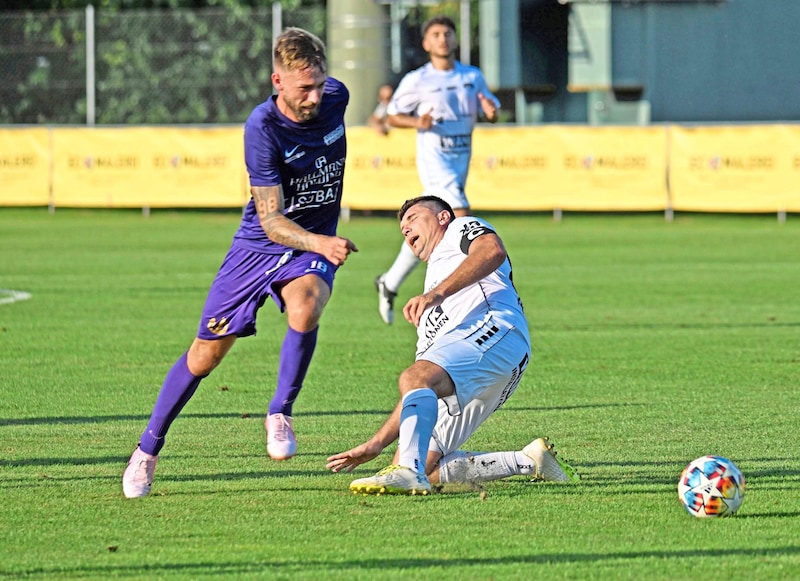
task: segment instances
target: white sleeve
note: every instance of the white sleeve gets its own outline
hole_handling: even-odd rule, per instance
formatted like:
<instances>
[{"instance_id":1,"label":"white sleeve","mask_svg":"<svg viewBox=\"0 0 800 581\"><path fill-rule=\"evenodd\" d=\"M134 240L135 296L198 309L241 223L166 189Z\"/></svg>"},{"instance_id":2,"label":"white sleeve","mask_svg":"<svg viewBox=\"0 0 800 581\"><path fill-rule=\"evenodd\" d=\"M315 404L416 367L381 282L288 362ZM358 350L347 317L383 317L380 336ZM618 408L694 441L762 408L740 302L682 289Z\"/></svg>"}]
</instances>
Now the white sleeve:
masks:
<instances>
[{"instance_id":1,"label":"white sleeve","mask_svg":"<svg viewBox=\"0 0 800 581\"><path fill-rule=\"evenodd\" d=\"M501 108L501 104L498 98L490 91L483 75L481 72L478 72L478 83L477 81L478 90L477 92L492 100L497 108Z\"/></svg>"},{"instance_id":2,"label":"white sleeve","mask_svg":"<svg viewBox=\"0 0 800 581\"><path fill-rule=\"evenodd\" d=\"M394 93L392 98L387 107L387 115L403 114L413 116L419 104L419 96L416 89L417 81L418 76L415 71L411 71L403 77Z\"/></svg>"}]
</instances>

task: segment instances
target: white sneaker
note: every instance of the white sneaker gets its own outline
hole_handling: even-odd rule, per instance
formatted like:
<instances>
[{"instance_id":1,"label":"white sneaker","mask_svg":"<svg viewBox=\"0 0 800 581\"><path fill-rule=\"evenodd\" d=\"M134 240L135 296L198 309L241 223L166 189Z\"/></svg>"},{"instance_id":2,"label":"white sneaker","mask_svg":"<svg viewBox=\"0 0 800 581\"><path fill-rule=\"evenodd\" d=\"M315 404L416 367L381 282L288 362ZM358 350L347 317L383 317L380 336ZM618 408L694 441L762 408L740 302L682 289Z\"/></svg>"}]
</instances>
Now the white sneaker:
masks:
<instances>
[{"instance_id":1,"label":"white sneaker","mask_svg":"<svg viewBox=\"0 0 800 581\"><path fill-rule=\"evenodd\" d=\"M124 472L122 480L123 490L125 498L137 498L146 496L150 493L155 469L158 457L145 453L137 446L132 455Z\"/></svg>"},{"instance_id":2,"label":"white sneaker","mask_svg":"<svg viewBox=\"0 0 800 581\"><path fill-rule=\"evenodd\" d=\"M279 413L266 416L265 425L267 433L267 452L272 459L278 461L286 460L292 458L296 453L297 445L295 435L293 429L293 418L290 416Z\"/></svg>"},{"instance_id":3,"label":"white sneaker","mask_svg":"<svg viewBox=\"0 0 800 581\"><path fill-rule=\"evenodd\" d=\"M536 470L533 475L534 480L554 481L563 482L576 482L580 480L580 477L576 470L565 461L557 457L557 453L552 443L550 443L548 438L538 438L526 446L521 452L533 460L536 466Z\"/></svg>"},{"instance_id":4,"label":"white sneaker","mask_svg":"<svg viewBox=\"0 0 800 581\"><path fill-rule=\"evenodd\" d=\"M394 314L393 306L397 293L388 289L385 283L385 273L375 279L375 285L379 295L378 306L379 313L382 319L387 325L393 324Z\"/></svg>"},{"instance_id":5,"label":"white sneaker","mask_svg":"<svg viewBox=\"0 0 800 581\"><path fill-rule=\"evenodd\" d=\"M392 465L383 469L373 476L352 481L349 487L354 494L367 494L426 495L430 494L431 488L428 478L425 474L420 474L406 467L396 465Z\"/></svg>"}]
</instances>

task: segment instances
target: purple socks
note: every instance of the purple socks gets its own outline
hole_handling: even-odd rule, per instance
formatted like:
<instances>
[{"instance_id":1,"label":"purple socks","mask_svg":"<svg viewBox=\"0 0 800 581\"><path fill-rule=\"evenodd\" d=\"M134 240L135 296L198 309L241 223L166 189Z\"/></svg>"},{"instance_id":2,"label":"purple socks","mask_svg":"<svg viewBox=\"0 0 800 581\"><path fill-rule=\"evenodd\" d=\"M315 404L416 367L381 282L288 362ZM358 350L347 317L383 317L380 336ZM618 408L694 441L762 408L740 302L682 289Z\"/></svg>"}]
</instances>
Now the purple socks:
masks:
<instances>
[{"instance_id":1,"label":"purple socks","mask_svg":"<svg viewBox=\"0 0 800 581\"><path fill-rule=\"evenodd\" d=\"M318 327L306 333L296 331L288 327L281 350L276 391L269 405L269 414L281 413L286 415L292 416L292 406L300 391L316 346Z\"/></svg>"},{"instance_id":2,"label":"purple socks","mask_svg":"<svg viewBox=\"0 0 800 581\"><path fill-rule=\"evenodd\" d=\"M140 449L149 454L158 455L164 444L166 435L172 423L193 395L204 376L195 376L189 370L187 364L187 355L185 352L168 372L158 396L148 424L140 440ZM300 391L317 342L317 328L307 333L300 333L288 327L281 350L276 393L269 405L269 414L281 413L291 416L292 406Z\"/></svg>"},{"instance_id":3,"label":"purple socks","mask_svg":"<svg viewBox=\"0 0 800 581\"><path fill-rule=\"evenodd\" d=\"M163 446L166 434L171 424L195 392L200 382L206 376L194 376L189 370L187 364L187 355L185 352L176 362L168 373L158 396L148 424L140 440L140 449L148 454L157 455Z\"/></svg>"}]
</instances>

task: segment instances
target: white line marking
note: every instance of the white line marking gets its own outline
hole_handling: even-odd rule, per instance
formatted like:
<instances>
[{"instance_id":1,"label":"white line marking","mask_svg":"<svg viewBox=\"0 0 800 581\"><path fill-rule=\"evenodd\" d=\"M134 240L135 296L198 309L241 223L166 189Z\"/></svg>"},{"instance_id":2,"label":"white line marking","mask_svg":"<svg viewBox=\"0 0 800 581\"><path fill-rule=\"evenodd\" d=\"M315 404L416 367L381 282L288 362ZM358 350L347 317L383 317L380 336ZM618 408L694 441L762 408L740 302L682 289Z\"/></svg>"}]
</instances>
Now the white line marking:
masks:
<instances>
[{"instance_id":1,"label":"white line marking","mask_svg":"<svg viewBox=\"0 0 800 581\"><path fill-rule=\"evenodd\" d=\"M8 304L19 301L30 299L32 295L28 292L12 290L8 289L0 289L0 304Z\"/></svg>"}]
</instances>

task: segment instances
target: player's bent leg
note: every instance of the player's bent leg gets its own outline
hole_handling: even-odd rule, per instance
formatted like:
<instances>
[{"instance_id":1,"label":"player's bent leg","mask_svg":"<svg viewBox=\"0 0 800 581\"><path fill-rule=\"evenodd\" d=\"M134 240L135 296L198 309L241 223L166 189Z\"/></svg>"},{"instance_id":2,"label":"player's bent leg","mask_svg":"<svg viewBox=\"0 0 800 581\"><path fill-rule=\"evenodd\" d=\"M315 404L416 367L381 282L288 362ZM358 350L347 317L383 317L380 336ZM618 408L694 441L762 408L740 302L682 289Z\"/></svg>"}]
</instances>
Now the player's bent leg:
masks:
<instances>
[{"instance_id":1,"label":"player's bent leg","mask_svg":"<svg viewBox=\"0 0 800 581\"><path fill-rule=\"evenodd\" d=\"M314 330L318 325L325 307L331 296L331 288L325 280L315 274L310 274L291 280L282 286L279 293L287 314L287 322L290 328L302 333Z\"/></svg>"},{"instance_id":2,"label":"player's bent leg","mask_svg":"<svg viewBox=\"0 0 800 581\"><path fill-rule=\"evenodd\" d=\"M394 319L394 301L401 285L420 262L410 247L404 241L396 258L389 270L376 278L375 283L379 298L378 309L382 320L387 324L392 324Z\"/></svg>"},{"instance_id":3,"label":"player's bent leg","mask_svg":"<svg viewBox=\"0 0 800 581\"><path fill-rule=\"evenodd\" d=\"M386 275L385 273L375 278L375 284L378 294L378 309L380 317L387 325L392 325L394 318L394 303L397 293L389 289L386 282Z\"/></svg>"},{"instance_id":4,"label":"player's bent leg","mask_svg":"<svg viewBox=\"0 0 800 581\"><path fill-rule=\"evenodd\" d=\"M194 376L206 376L217 367L230 349L237 338L235 335L229 335L213 340L195 338L187 353L187 359L186 363L189 370Z\"/></svg>"},{"instance_id":5,"label":"player's bent leg","mask_svg":"<svg viewBox=\"0 0 800 581\"><path fill-rule=\"evenodd\" d=\"M146 428L140 437L139 444L133 453L123 474L122 482L124 495L128 498L138 498L150 493L159 452L163 446L170 426L194 394L200 383L219 363L235 341L236 336L228 336L215 340L207 340L196 338L189 350L178 359L168 373L160 390Z\"/></svg>"},{"instance_id":6,"label":"player's bent leg","mask_svg":"<svg viewBox=\"0 0 800 581\"><path fill-rule=\"evenodd\" d=\"M271 459L281 461L291 459L297 453L297 442L294 430L294 420L292 416L292 407L301 390L316 347L318 324L325 307L331 295L329 284L320 276L309 274L294 279L281 286L280 295L286 310L289 325L281 349L276 390L270 402L268 413L265 419L266 449Z\"/></svg>"}]
</instances>

